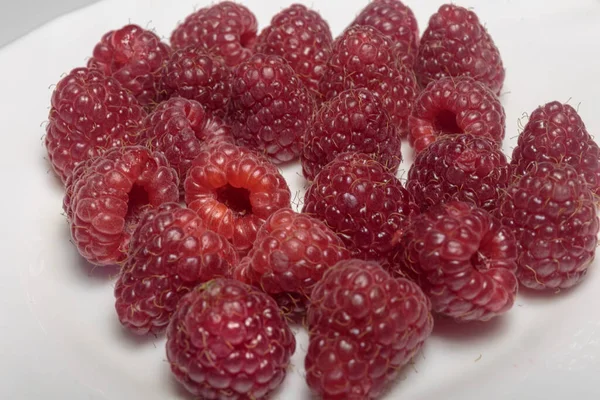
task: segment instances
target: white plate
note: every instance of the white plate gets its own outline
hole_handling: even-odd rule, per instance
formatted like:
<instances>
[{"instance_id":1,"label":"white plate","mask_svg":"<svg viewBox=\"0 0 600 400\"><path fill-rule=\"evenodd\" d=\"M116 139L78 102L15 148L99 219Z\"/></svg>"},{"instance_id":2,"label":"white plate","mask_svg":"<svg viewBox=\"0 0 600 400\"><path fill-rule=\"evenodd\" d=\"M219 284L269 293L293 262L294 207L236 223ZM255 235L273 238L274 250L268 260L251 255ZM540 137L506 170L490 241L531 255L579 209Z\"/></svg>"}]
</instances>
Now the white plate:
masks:
<instances>
[{"instance_id":1,"label":"white plate","mask_svg":"<svg viewBox=\"0 0 600 400\"><path fill-rule=\"evenodd\" d=\"M45 160L42 139L52 85L69 69L82 65L103 33L131 22L154 28L165 37L200 1L119 0L106 1L60 18L0 51L0 161L2 220L0 283L0 394L2 399L188 399L171 377L165 358L164 338L135 339L122 330L114 313L112 270L90 268L79 256L69 241L68 228L61 209L62 191ZM417 400L521 399L538 400L571 398L600 399L600 312L600 275L597 262L585 282L576 289L556 295L521 295L510 314L486 324L438 324L424 350L387 397ZM510 151L515 142L519 118L540 104L555 99L577 105L591 133L600 131L600 88L597 77L600 70L600 2L593 0L488 1L465 0L460 4L474 8L489 29L501 51L508 73L502 100L507 110L508 132L504 150ZM307 345L306 332L298 331L298 348L283 388L274 398L297 400L310 398L303 380L303 358ZM312 1L330 23L335 35L340 32L364 5L366 0ZM246 1L264 26L288 1ZM443 1L408 0L423 30L430 16ZM302 191L304 183L296 166L284 170L293 191ZM405 158L412 159L406 145ZM400 175L409 167L405 162Z\"/></svg>"}]
</instances>

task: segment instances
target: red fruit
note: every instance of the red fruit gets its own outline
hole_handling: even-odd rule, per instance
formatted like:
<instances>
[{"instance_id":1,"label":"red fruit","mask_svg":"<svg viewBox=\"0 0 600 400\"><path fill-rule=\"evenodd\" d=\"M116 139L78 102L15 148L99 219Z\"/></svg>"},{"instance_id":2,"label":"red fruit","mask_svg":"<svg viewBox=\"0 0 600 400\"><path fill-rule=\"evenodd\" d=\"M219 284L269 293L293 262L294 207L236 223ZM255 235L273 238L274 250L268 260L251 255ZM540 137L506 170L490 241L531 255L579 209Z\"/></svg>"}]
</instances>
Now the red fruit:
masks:
<instances>
[{"instance_id":1,"label":"red fruit","mask_svg":"<svg viewBox=\"0 0 600 400\"><path fill-rule=\"evenodd\" d=\"M170 47L166 44L161 42L160 38L153 32L136 25L126 25L120 29L106 33L95 47L91 58L88 63L88 67L101 69L106 75L111 75L133 94L143 106L150 106L158 102L158 83L160 76L160 69L170 53Z\"/></svg>"},{"instance_id":2,"label":"red fruit","mask_svg":"<svg viewBox=\"0 0 600 400\"><path fill-rule=\"evenodd\" d=\"M538 108L530 115L529 120L518 140L518 145L514 149L511 162L516 175L523 175L531 163L544 162L563 163L572 166L584 177L590 188L596 195L600 195L600 148L587 131L585 125L575 109L568 105L557 102L551 102Z\"/></svg>"},{"instance_id":3,"label":"red fruit","mask_svg":"<svg viewBox=\"0 0 600 400\"><path fill-rule=\"evenodd\" d=\"M415 72L422 87L426 86L431 82L444 77L452 77L467 76L471 77L487 86L494 94L499 94L502 88L505 76L505 72L499 51L492 39L474 12L455 5L447 4L441 6L436 14L431 17L428 26L421 39L418 55L415 64Z\"/></svg>"},{"instance_id":4,"label":"red fruit","mask_svg":"<svg viewBox=\"0 0 600 400\"><path fill-rule=\"evenodd\" d=\"M274 295L280 295L283 299L298 303L306 303L314 286L328 269L340 260L349 258L349 254L340 238L323 223L307 215L295 213L290 209L281 209L271 215L259 231L255 242L248 255L248 259L241 266L240 276L248 283L253 284L269 294ZM304 308L300 305L294 305L293 309ZM289 294L299 296L285 296Z\"/></svg>"},{"instance_id":5,"label":"red fruit","mask_svg":"<svg viewBox=\"0 0 600 400\"><path fill-rule=\"evenodd\" d=\"M223 1L211 6L202 8L188 16L173 32L170 41L174 49L182 49L189 46L200 47L223 59L226 65L234 66L247 59L253 54L253 48L257 33L258 25L256 18L252 12L244 6L230 1Z\"/></svg>"},{"instance_id":6,"label":"red fruit","mask_svg":"<svg viewBox=\"0 0 600 400\"><path fill-rule=\"evenodd\" d=\"M294 160L301 153L303 137L309 126L314 109L313 99L293 69L280 57L258 54L237 66L234 73L231 104L229 117L234 135L241 145L255 148L266 154L274 163L282 163Z\"/></svg>"},{"instance_id":7,"label":"red fruit","mask_svg":"<svg viewBox=\"0 0 600 400\"><path fill-rule=\"evenodd\" d=\"M185 197L187 205L199 214L208 228L226 237L240 253L245 253L252 247L258 231L268 217L279 209L290 207L291 194L286 182L275 166L259 154L245 148L241 148L229 143L224 142L204 146L192 164L185 182Z\"/></svg>"},{"instance_id":8,"label":"red fruit","mask_svg":"<svg viewBox=\"0 0 600 400\"><path fill-rule=\"evenodd\" d=\"M295 350L295 339L272 298L250 286L234 280L217 279L197 287L181 299L167 330L167 357L176 378L190 393L203 399L263 399L280 385L284 378L292 355Z\"/></svg>"},{"instance_id":9,"label":"red fruit","mask_svg":"<svg viewBox=\"0 0 600 400\"><path fill-rule=\"evenodd\" d=\"M423 150L440 136L448 134L466 133L478 136L485 136L501 144L505 134L505 113L498 97L482 84L468 77L446 77L431 83L419 96L416 101L409 121L410 137L410 142L417 153Z\"/></svg>"},{"instance_id":10,"label":"red fruit","mask_svg":"<svg viewBox=\"0 0 600 400\"><path fill-rule=\"evenodd\" d=\"M176 203L166 203L144 214L131 238L127 258L123 266L115 288L116 308L119 319L123 325L135 334L159 333L166 328L180 298L199 284L217 277L227 277L231 275L233 266L238 262L237 252L226 239L212 231L207 231L202 221L196 213Z\"/></svg>"},{"instance_id":11,"label":"red fruit","mask_svg":"<svg viewBox=\"0 0 600 400\"><path fill-rule=\"evenodd\" d=\"M370 26L378 30L392 41L398 58L401 63L407 66L412 67L417 54L419 43L419 33L418 24L415 16L411 9L399 0L374 0L363 9L350 26L363 25Z\"/></svg>"},{"instance_id":12,"label":"red fruit","mask_svg":"<svg viewBox=\"0 0 600 400\"><path fill-rule=\"evenodd\" d=\"M307 191L304 200L303 212L323 221L339 236L355 258L379 261L385 261L393 248L393 240L395 233L405 227L409 219L418 209L409 193L403 188L401 182L381 165L368 156L360 153L344 153L323 168Z\"/></svg>"},{"instance_id":13,"label":"red fruit","mask_svg":"<svg viewBox=\"0 0 600 400\"><path fill-rule=\"evenodd\" d=\"M143 119L146 115L136 99L113 78L105 76L101 71L84 68L76 68L59 81L52 95L49 122L46 129L45 143L50 161L54 170L64 183L79 163L99 155L111 148L135 144L140 140L137 136Z\"/></svg>"},{"instance_id":14,"label":"red fruit","mask_svg":"<svg viewBox=\"0 0 600 400\"><path fill-rule=\"evenodd\" d=\"M547 289L568 288L577 284L584 278L595 254L599 224L591 193L584 180L572 166L543 163L532 163L523 176L517 177L509 187L497 210L497 215L505 226L514 231L519 245L518 267L517 276L522 285L535 289Z\"/></svg>"},{"instance_id":15,"label":"red fruit","mask_svg":"<svg viewBox=\"0 0 600 400\"><path fill-rule=\"evenodd\" d=\"M335 97L344 90L355 88L366 88L379 98L384 108L390 115L393 122L398 128L402 136L406 136L409 116L415 99L417 95L417 83L412 69L397 64L393 43L374 28L367 26L354 26L349 28L339 37L334 42L331 56L327 64L325 72L319 84L319 90L324 100L329 100Z\"/></svg>"},{"instance_id":16,"label":"red fruit","mask_svg":"<svg viewBox=\"0 0 600 400\"><path fill-rule=\"evenodd\" d=\"M174 97L160 104L144 121L143 142L150 148L164 153L171 166L177 170L182 184L193 161L200 152L203 145L210 141L227 140L232 140L231 132L221 119L206 112L199 102L182 98Z\"/></svg>"},{"instance_id":17,"label":"red fruit","mask_svg":"<svg viewBox=\"0 0 600 400\"><path fill-rule=\"evenodd\" d=\"M417 155L409 171L406 188L423 211L434 205L456 200L471 203L488 211L495 209L511 178L511 171L505 156L495 143L487 138L468 134L444 136L434 142Z\"/></svg>"},{"instance_id":18,"label":"red fruit","mask_svg":"<svg viewBox=\"0 0 600 400\"><path fill-rule=\"evenodd\" d=\"M330 55L333 38L328 24L316 11L312 10L301 4L294 4L281 11L273 17L269 26L264 29L258 37L256 44L256 52L283 57L290 65L306 86L311 92L318 93L318 83L324 72L326 63Z\"/></svg>"},{"instance_id":19,"label":"red fruit","mask_svg":"<svg viewBox=\"0 0 600 400\"><path fill-rule=\"evenodd\" d=\"M421 348L433 329L433 319L430 313L431 304L417 285L403 278L394 279L377 263L358 260L347 260L340 262L326 273L324 277L314 288L308 313L310 342L305 362L307 382L311 389L325 400L362 399L373 399L381 395L387 383L395 379L401 367L407 364Z\"/></svg>"},{"instance_id":20,"label":"red fruit","mask_svg":"<svg viewBox=\"0 0 600 400\"><path fill-rule=\"evenodd\" d=\"M159 206L164 203L177 201L179 197L177 174L169 165L162 153L154 152L140 146L133 146L112 149L97 157L79 165L67 182L67 189L63 206L69 222L73 241L82 256L94 265L110 265L123 261L127 252L130 238L146 208Z\"/></svg>"},{"instance_id":21,"label":"red fruit","mask_svg":"<svg viewBox=\"0 0 600 400\"><path fill-rule=\"evenodd\" d=\"M221 117L225 115L229 101L231 86L231 72L221 59L208 53L201 47L190 46L173 52L162 68L160 82L161 96L165 99L178 96L199 102L206 110Z\"/></svg>"},{"instance_id":22,"label":"red fruit","mask_svg":"<svg viewBox=\"0 0 600 400\"><path fill-rule=\"evenodd\" d=\"M518 285L516 276L517 242L511 230L486 211L463 202L454 201L432 207L426 212L416 217L404 233L397 253L392 262L397 275L406 276L417 282L432 302L433 311L460 321L485 321L504 313L512 308L517 293Z\"/></svg>"},{"instance_id":23,"label":"red fruit","mask_svg":"<svg viewBox=\"0 0 600 400\"><path fill-rule=\"evenodd\" d=\"M391 173L395 174L402 159L401 148L401 140L399 131L387 112L382 108L378 97L364 89L351 89L340 94L322 105L313 118L312 125L305 135L304 148L301 158L304 176L311 181L325 165L333 160L339 154L345 152L358 152L367 154L380 163Z\"/></svg>"}]
</instances>

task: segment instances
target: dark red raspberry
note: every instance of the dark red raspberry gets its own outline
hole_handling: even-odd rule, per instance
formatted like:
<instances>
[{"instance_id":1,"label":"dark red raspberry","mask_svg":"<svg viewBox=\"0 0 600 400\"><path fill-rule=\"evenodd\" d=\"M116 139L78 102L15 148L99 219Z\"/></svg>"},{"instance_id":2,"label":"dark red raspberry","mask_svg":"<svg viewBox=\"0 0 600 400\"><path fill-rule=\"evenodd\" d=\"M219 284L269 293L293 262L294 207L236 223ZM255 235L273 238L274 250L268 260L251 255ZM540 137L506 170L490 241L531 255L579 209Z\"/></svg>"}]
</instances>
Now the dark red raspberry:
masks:
<instances>
[{"instance_id":1,"label":"dark red raspberry","mask_svg":"<svg viewBox=\"0 0 600 400\"><path fill-rule=\"evenodd\" d=\"M127 252L130 238L146 208L159 206L164 203L177 201L179 197L177 174L169 165L163 154L159 152L153 152L141 146L132 146L112 149L97 157L79 165L67 182L67 189L63 206L69 222L73 241L82 256L94 265L111 265L123 261Z\"/></svg>"},{"instance_id":2,"label":"dark red raspberry","mask_svg":"<svg viewBox=\"0 0 600 400\"><path fill-rule=\"evenodd\" d=\"M505 72L499 51L491 37L474 12L456 5L447 4L441 6L436 14L431 17L428 26L421 39L418 55L415 64L415 71L422 87L426 86L431 82L447 76L453 77L468 76L480 81L496 94L500 93L505 77Z\"/></svg>"},{"instance_id":3,"label":"dark red raspberry","mask_svg":"<svg viewBox=\"0 0 600 400\"><path fill-rule=\"evenodd\" d=\"M52 95L49 122L46 129L45 143L49 159L56 174L65 182L77 164L101 154L110 148L136 144L139 140L138 135L145 113L138 101L113 78L107 76L99 70L92 70L85 68L76 68L59 81Z\"/></svg>"},{"instance_id":4,"label":"dark red raspberry","mask_svg":"<svg viewBox=\"0 0 600 400\"><path fill-rule=\"evenodd\" d=\"M220 235L206 229L202 221L196 213L176 203L166 203L144 214L131 238L127 258L122 268L115 288L116 308L119 319L124 326L135 334L159 333L166 328L180 298L199 284L218 277L229 277L238 261L237 253L230 243Z\"/></svg>"},{"instance_id":5,"label":"dark red raspberry","mask_svg":"<svg viewBox=\"0 0 600 400\"><path fill-rule=\"evenodd\" d=\"M497 213L503 224L515 232L519 246L518 269L517 275L522 285L535 289L547 289L568 288L577 284L584 278L595 254L599 226L597 212L592 199L592 194L585 181L574 168L565 164L561 165L545 162L531 164L523 176L517 177L499 204Z\"/></svg>"},{"instance_id":6,"label":"dark red raspberry","mask_svg":"<svg viewBox=\"0 0 600 400\"><path fill-rule=\"evenodd\" d=\"M246 253L252 247L258 231L268 217L279 209L290 207L291 194L286 182L275 166L262 156L248 149L224 142L204 146L192 164L185 182L185 199L189 207L197 212L204 221L208 228L226 237L240 253Z\"/></svg>"},{"instance_id":7,"label":"dark red raspberry","mask_svg":"<svg viewBox=\"0 0 600 400\"><path fill-rule=\"evenodd\" d=\"M95 47L91 58L88 63L88 67L101 69L107 75L111 75L133 94L143 106L151 106L158 101L160 70L163 64L169 56L171 50L169 46L161 41L157 35L136 25L127 25L120 29L106 33Z\"/></svg>"},{"instance_id":8,"label":"dark red raspberry","mask_svg":"<svg viewBox=\"0 0 600 400\"><path fill-rule=\"evenodd\" d=\"M193 161L200 152L202 145L212 140L227 139L232 138L230 130L221 119L206 112L199 102L178 97L174 97L162 103L145 119L142 142L150 148L164 153L171 166L177 170L182 184Z\"/></svg>"},{"instance_id":9,"label":"dark red raspberry","mask_svg":"<svg viewBox=\"0 0 600 400\"><path fill-rule=\"evenodd\" d=\"M392 40L396 51L397 56L402 64L412 67L414 63L417 53L419 44L419 33L418 24L415 16L411 9L399 0L374 0L364 8L350 26L361 25L370 26L378 30Z\"/></svg>"},{"instance_id":10,"label":"dark red raspberry","mask_svg":"<svg viewBox=\"0 0 600 400\"><path fill-rule=\"evenodd\" d=\"M495 141L500 145L505 135L505 113L498 97L482 84L469 77L446 77L431 83L419 96L415 102L409 122L410 136L410 142L417 152L422 151L440 136L448 134L465 133L487 137Z\"/></svg>"},{"instance_id":11,"label":"dark red raspberry","mask_svg":"<svg viewBox=\"0 0 600 400\"><path fill-rule=\"evenodd\" d=\"M393 240L395 233L405 227L409 218L419 210L409 193L403 188L401 182L381 165L368 156L360 153L343 153L325 167L317 176L305 195L303 212L322 220L340 237L350 251L353 257L384 262L393 248Z\"/></svg>"},{"instance_id":12,"label":"dark red raspberry","mask_svg":"<svg viewBox=\"0 0 600 400\"><path fill-rule=\"evenodd\" d=\"M506 157L493 141L483 137L466 134L447 135L437 140L416 156L415 160L409 171L406 188L423 211L434 205L448 202L454 200L469 202L488 211L494 210L497 206L498 200L503 194L511 178L511 169L508 164Z\"/></svg>"},{"instance_id":13,"label":"dark red raspberry","mask_svg":"<svg viewBox=\"0 0 600 400\"><path fill-rule=\"evenodd\" d=\"M178 26L172 34L170 41L174 49L181 49L192 45L209 51L215 55L221 57L228 66L234 66L247 59L253 54L253 47L256 40L258 25L256 18L252 12L244 6L230 1L223 1L211 6L202 8L186 17L185 21Z\"/></svg>"},{"instance_id":14,"label":"dark red raspberry","mask_svg":"<svg viewBox=\"0 0 600 400\"><path fill-rule=\"evenodd\" d=\"M273 17L269 26L264 29L258 37L256 45L256 52L283 57L291 66L309 90L313 93L318 93L318 83L324 72L326 63L330 55L333 38L328 24L316 11L312 10L301 4L294 4L280 12Z\"/></svg>"},{"instance_id":15,"label":"dark red raspberry","mask_svg":"<svg viewBox=\"0 0 600 400\"><path fill-rule=\"evenodd\" d=\"M226 279L216 279L198 287L182 298L168 327L166 349L172 372L189 392L203 399L237 400L248 399L263 399L281 384L296 346L294 335L284 320L273 299L256 289L238 281Z\"/></svg>"},{"instance_id":16,"label":"dark red raspberry","mask_svg":"<svg viewBox=\"0 0 600 400\"><path fill-rule=\"evenodd\" d=\"M575 109L569 105L556 102L551 102L538 108L530 115L529 120L518 140L518 144L513 153L511 163L517 175L522 175L531 163L544 162L563 163L573 166L584 178L594 193L600 196L600 148L588 132L581 118Z\"/></svg>"},{"instance_id":17,"label":"dark red raspberry","mask_svg":"<svg viewBox=\"0 0 600 400\"><path fill-rule=\"evenodd\" d=\"M334 42L331 56L327 64L325 72L319 84L319 90L324 100L330 100L345 90L353 88L365 88L369 90L379 98L403 137L406 136L409 116L415 99L417 95L417 83L412 69L398 65L391 40L384 36L377 29L367 26L354 26L349 28L339 37Z\"/></svg>"},{"instance_id":18,"label":"dark red raspberry","mask_svg":"<svg viewBox=\"0 0 600 400\"><path fill-rule=\"evenodd\" d=\"M314 109L314 101L294 70L281 57L258 54L239 65L234 71L231 105L229 117L234 135L240 144L257 149L266 154L275 164L295 160L301 153L303 137L309 126Z\"/></svg>"},{"instance_id":19,"label":"dark red raspberry","mask_svg":"<svg viewBox=\"0 0 600 400\"><path fill-rule=\"evenodd\" d=\"M290 209L281 209L270 216L258 233L257 237L240 274L247 283L253 284L269 294L275 295L294 294L300 295L297 301L306 303L314 286L328 269L339 261L349 258L349 253L340 238L323 223L307 215L296 213Z\"/></svg>"},{"instance_id":20,"label":"dark red raspberry","mask_svg":"<svg viewBox=\"0 0 600 400\"><path fill-rule=\"evenodd\" d=\"M515 275L517 268L517 241L510 228L502 225L499 220L486 211L464 202L455 201L434 206L424 213L416 217L405 231L392 264L397 275L406 276L418 283L431 300L434 311L460 321L485 321L504 313L512 308L517 293L518 283Z\"/></svg>"},{"instance_id":21,"label":"dark red raspberry","mask_svg":"<svg viewBox=\"0 0 600 400\"><path fill-rule=\"evenodd\" d=\"M329 101L324 103L314 116L312 123L305 136L303 153L301 158L304 176L311 181L325 165L333 160L339 154L345 152L359 152L367 154L387 168L389 172L395 174L402 159L401 148L401 140L399 132L389 115L382 107L378 97L365 89L351 89L341 93Z\"/></svg>"},{"instance_id":22,"label":"dark red raspberry","mask_svg":"<svg viewBox=\"0 0 600 400\"><path fill-rule=\"evenodd\" d=\"M324 277L314 288L308 313L310 342L305 362L307 382L311 389L325 400L362 399L374 399L381 395L387 383L395 379L400 369L414 357L430 334L433 327L433 319L430 312L431 304L419 287L411 281L402 278L394 279L377 263L357 260L349 260L340 262L326 273Z\"/></svg>"},{"instance_id":23,"label":"dark red raspberry","mask_svg":"<svg viewBox=\"0 0 600 400\"><path fill-rule=\"evenodd\" d=\"M231 71L220 59L208 53L201 47L190 46L173 52L162 68L160 81L161 97L165 99L178 96L199 102L207 110L220 117L224 117L228 107L231 89Z\"/></svg>"}]
</instances>

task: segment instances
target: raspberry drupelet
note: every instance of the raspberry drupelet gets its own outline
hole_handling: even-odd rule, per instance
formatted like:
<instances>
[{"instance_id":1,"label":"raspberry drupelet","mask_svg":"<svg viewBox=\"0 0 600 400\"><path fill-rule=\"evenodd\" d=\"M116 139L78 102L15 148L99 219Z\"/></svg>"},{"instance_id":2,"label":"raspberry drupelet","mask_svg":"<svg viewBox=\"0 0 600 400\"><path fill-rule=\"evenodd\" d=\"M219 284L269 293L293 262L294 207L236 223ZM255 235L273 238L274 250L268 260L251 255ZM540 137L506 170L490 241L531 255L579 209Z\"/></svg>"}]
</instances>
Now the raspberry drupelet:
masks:
<instances>
[{"instance_id":1,"label":"raspberry drupelet","mask_svg":"<svg viewBox=\"0 0 600 400\"><path fill-rule=\"evenodd\" d=\"M67 215L73 241L80 254L91 263L97 265L110 265L122 262L125 258L131 236L146 208L156 207L167 202L176 202L179 198L177 174L169 165L162 153L153 152L142 146L131 146L109 150L102 155L78 165L68 181L63 207Z\"/></svg>"},{"instance_id":2,"label":"raspberry drupelet","mask_svg":"<svg viewBox=\"0 0 600 400\"><path fill-rule=\"evenodd\" d=\"M180 298L199 284L220 277L230 277L238 259L236 251L225 238L214 232L207 230L202 221L195 212L176 203L167 203L150 210L144 214L131 238L128 253L115 287L116 309L120 322L130 331L139 335L162 332L166 327Z\"/></svg>"}]
</instances>

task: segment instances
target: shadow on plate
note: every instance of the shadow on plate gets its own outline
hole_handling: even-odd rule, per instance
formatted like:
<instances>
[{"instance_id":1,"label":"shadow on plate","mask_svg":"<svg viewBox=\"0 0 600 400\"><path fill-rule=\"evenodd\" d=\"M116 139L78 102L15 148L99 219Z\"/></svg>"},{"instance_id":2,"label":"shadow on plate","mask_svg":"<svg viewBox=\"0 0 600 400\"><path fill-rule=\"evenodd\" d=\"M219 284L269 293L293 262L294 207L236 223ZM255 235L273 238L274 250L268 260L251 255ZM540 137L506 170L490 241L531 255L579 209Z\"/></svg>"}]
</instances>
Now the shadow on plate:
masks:
<instances>
[{"instance_id":1,"label":"shadow on plate","mask_svg":"<svg viewBox=\"0 0 600 400\"><path fill-rule=\"evenodd\" d=\"M489 321L483 322L474 321L472 322L457 322L449 318L441 317L436 317L432 335L444 339L460 342L470 342L484 338L488 339L502 336L508 329L509 324L508 315L497 317Z\"/></svg>"}]
</instances>

